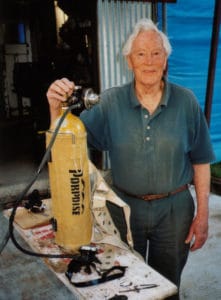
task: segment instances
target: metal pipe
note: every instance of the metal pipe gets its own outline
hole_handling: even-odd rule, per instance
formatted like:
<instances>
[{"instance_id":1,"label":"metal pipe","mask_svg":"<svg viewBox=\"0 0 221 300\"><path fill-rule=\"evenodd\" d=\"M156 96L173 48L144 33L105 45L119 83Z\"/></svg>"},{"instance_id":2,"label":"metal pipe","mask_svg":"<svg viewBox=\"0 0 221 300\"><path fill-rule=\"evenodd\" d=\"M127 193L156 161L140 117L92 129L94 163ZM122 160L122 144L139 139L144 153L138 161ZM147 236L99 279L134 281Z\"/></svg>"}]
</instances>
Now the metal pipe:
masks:
<instances>
[{"instance_id":1,"label":"metal pipe","mask_svg":"<svg viewBox=\"0 0 221 300\"><path fill-rule=\"evenodd\" d=\"M165 34L167 34L167 6L165 5L167 5L164 1L162 4L162 29Z\"/></svg>"},{"instance_id":2,"label":"metal pipe","mask_svg":"<svg viewBox=\"0 0 221 300\"><path fill-rule=\"evenodd\" d=\"M221 21L221 0L216 0L214 8L213 27L211 43L210 54L210 58L208 71L207 86L206 94L205 107L204 111L208 125L209 127L210 125L211 112L212 104L213 93L215 74L216 64L217 52L219 36L219 28Z\"/></svg>"}]
</instances>

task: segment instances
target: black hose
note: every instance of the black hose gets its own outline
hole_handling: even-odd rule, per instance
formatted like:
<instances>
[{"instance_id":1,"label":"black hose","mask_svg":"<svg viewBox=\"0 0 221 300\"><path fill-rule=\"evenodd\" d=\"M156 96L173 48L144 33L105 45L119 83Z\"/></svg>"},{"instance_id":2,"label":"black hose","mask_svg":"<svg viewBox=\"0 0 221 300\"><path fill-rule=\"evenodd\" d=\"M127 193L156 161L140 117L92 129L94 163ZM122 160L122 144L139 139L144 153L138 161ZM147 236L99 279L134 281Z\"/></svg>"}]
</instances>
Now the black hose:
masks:
<instances>
[{"instance_id":1,"label":"black hose","mask_svg":"<svg viewBox=\"0 0 221 300\"><path fill-rule=\"evenodd\" d=\"M8 242L10 238L10 234L8 230L4 237L2 243L1 241L0 250L0 254L1 254Z\"/></svg>"},{"instance_id":2,"label":"black hose","mask_svg":"<svg viewBox=\"0 0 221 300\"><path fill-rule=\"evenodd\" d=\"M0 255L7 243L10 238L17 249L18 249L24 253L33 256L49 258L73 258L74 254L44 254L31 251L23 248L17 241L14 235L14 225L13 227L14 220L16 213L16 211L19 205L22 201L24 197L29 190L33 184L37 179L43 168L48 161L49 155L50 157L50 152L63 121L68 113L72 110L74 109L78 109L81 107L81 103L77 103L73 105L67 108L67 109L61 117L54 131L48 146L36 172L34 174L25 188L18 196L13 208L11 214L9 218L9 229L3 240L3 242L0 248Z\"/></svg>"}]
</instances>

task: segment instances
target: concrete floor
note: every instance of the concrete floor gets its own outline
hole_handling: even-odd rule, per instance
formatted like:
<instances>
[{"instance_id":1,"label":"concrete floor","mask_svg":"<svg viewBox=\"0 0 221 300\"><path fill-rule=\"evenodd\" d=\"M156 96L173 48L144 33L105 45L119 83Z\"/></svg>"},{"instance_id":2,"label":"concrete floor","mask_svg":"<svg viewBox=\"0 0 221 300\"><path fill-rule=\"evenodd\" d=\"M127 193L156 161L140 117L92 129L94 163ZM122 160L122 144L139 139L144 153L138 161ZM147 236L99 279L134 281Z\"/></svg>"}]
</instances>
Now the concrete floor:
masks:
<instances>
[{"instance_id":1,"label":"concrete floor","mask_svg":"<svg viewBox=\"0 0 221 300\"><path fill-rule=\"evenodd\" d=\"M0 300L9 300L13 299L20 300L47 300L51 299L64 300L75 299L70 292L45 265L40 258L28 256L22 253L9 241L3 252L0 256ZM221 197L211 194L210 201L210 229L209 238L206 244L202 249L190 254L188 262L183 273L181 289L181 299L196 300L221 300ZM0 154L0 193L1 197L0 204L13 200L23 190L30 178L36 171L38 164L36 161L27 132L21 132L21 134L16 133L17 139L14 135L14 139L18 144L10 146L10 136L2 138L4 146L1 141ZM45 168L32 188L36 187L43 193L47 193L49 188L47 168ZM0 214L0 246L8 228L8 221ZM18 237L19 242L24 246L27 247L22 240Z\"/></svg>"},{"instance_id":2,"label":"concrete floor","mask_svg":"<svg viewBox=\"0 0 221 300\"><path fill-rule=\"evenodd\" d=\"M190 253L188 261L183 273L182 279L181 292L181 299L198 300L221 300L221 197L213 194L210 194L210 206L209 229L209 236L207 241L203 248L195 252Z\"/></svg>"}]
</instances>

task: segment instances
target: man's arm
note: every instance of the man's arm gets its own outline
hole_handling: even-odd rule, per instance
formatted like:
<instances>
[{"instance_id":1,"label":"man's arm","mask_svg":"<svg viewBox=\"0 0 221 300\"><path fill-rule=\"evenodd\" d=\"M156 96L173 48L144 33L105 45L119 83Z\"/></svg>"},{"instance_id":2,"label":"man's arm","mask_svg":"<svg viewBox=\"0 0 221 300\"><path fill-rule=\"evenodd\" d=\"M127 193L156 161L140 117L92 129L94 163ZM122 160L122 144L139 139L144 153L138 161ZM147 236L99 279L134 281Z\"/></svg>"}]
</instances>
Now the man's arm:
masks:
<instances>
[{"instance_id":1,"label":"man's arm","mask_svg":"<svg viewBox=\"0 0 221 300\"><path fill-rule=\"evenodd\" d=\"M190 228L189 233L187 237L185 242L188 243L192 242L191 251L194 251L202 247L206 241L208 236L208 225L209 209L209 205L208 200L209 202L210 186L210 164L193 164L194 174L194 182L196 194L197 206L196 211L196 215L194 219Z\"/></svg>"}]
</instances>

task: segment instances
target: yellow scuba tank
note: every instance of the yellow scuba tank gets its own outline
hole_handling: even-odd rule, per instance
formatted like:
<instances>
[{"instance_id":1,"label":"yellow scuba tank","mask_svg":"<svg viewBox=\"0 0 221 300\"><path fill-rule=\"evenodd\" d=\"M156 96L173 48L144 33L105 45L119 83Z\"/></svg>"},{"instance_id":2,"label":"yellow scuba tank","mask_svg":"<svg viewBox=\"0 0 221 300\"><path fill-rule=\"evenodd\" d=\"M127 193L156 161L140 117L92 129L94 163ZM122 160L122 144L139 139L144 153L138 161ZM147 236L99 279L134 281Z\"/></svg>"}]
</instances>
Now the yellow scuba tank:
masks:
<instances>
[{"instance_id":1,"label":"yellow scuba tank","mask_svg":"<svg viewBox=\"0 0 221 300\"><path fill-rule=\"evenodd\" d=\"M90 244L92 233L92 217L90 207L90 189L89 166L86 137L86 130L81 120L70 112L63 121L51 150L51 158L48 164L49 168L49 175L52 203L53 222L55 233L55 242L59 245L68 250L76 250L83 245ZM48 145L58 122L61 117L60 115L52 125L46 134L46 143ZM64 111L67 108L63 106L61 116Z\"/></svg>"}]
</instances>

